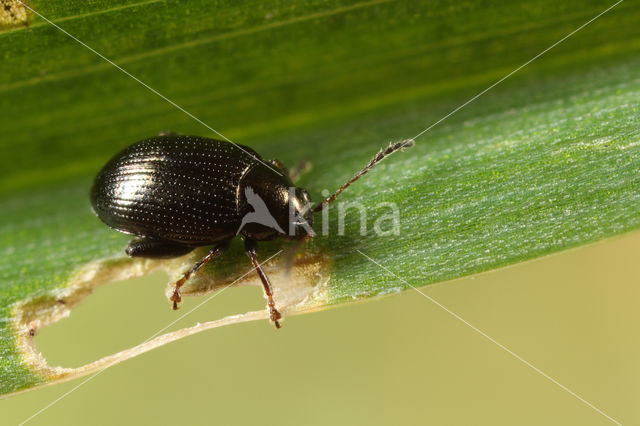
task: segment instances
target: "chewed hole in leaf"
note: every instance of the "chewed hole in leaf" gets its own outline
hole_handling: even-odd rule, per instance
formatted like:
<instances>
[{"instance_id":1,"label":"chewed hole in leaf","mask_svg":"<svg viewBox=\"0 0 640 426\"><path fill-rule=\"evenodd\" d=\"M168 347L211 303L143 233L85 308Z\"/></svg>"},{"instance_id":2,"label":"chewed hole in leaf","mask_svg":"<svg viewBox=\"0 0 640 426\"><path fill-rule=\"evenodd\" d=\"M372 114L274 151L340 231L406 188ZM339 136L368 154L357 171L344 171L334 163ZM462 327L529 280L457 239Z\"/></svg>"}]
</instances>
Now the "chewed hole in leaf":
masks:
<instances>
[{"instance_id":1,"label":"chewed hole in leaf","mask_svg":"<svg viewBox=\"0 0 640 426\"><path fill-rule=\"evenodd\" d=\"M165 271L157 271L149 275L111 283L98 288L79 305L75 307L67 318L43 328L35 338L36 347L43 354L50 365L61 365L69 367L78 367L127 348L140 344L160 330L203 302L209 295L202 297L185 297L181 309L174 312L165 295L165 287L170 278ZM247 311L264 309L264 301L261 288L253 286L240 286L215 293L214 297L200 307L164 331L169 332L192 325ZM265 322L265 330L270 326Z\"/></svg>"},{"instance_id":2,"label":"chewed hole in leaf","mask_svg":"<svg viewBox=\"0 0 640 426\"><path fill-rule=\"evenodd\" d=\"M204 253L206 249L200 249L184 257L170 260L127 259L101 262L86 265L73 279L66 289L22 303L15 308L15 327L19 349L29 368L51 384L86 375L136 356L154 348L198 332L224 325L267 318L260 282L251 267L238 275L231 275L229 269L204 268L190 284L184 287L184 296L203 296L196 298L186 297L182 311L171 311L168 299L174 280L170 279L165 291L162 287L168 276L177 276ZM325 255L303 254L298 256L290 275L287 274L284 257L264 263L263 267L270 276L273 284L278 308L285 316L312 310L327 303L328 298L326 285L329 279L329 262ZM51 362L41 353L42 349L37 345L42 340L63 353L54 354ZM104 298L79 308L78 318L73 318L74 308L84 302L86 297L95 292ZM101 284L151 273L148 277L114 283L104 288L98 288ZM71 317L50 330L45 327L67 317ZM59 363L65 367L55 367Z\"/></svg>"}]
</instances>

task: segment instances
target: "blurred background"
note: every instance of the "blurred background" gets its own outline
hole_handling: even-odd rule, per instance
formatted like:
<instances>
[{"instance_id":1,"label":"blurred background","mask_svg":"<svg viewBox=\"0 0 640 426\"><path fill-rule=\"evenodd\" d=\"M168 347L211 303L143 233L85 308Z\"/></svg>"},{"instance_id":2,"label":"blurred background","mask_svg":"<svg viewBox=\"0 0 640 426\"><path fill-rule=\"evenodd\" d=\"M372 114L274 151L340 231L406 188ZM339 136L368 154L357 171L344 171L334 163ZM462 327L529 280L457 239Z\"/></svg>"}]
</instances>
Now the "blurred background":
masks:
<instances>
[{"instance_id":1,"label":"blurred background","mask_svg":"<svg viewBox=\"0 0 640 426\"><path fill-rule=\"evenodd\" d=\"M266 320L216 329L179 341L108 369L29 422L33 425L84 425L143 424L168 425L253 424L305 425L472 424L511 425L605 425L613 423L412 290L396 296L318 313L286 318L283 329L276 331ZM480 275L426 287L421 290L623 424L640 424L640 351L639 328L640 233L632 233L624 237ZM52 365L76 366L136 344L177 318L163 295L167 277L157 274L140 279L109 284L100 288L72 313L71 317L44 329L35 341ZM264 307L260 288L231 288L216 297L172 328L182 327L232 314ZM2 424L17 424L76 386L82 379L0 401ZM200 298L188 297L182 312L200 302Z\"/></svg>"}]
</instances>

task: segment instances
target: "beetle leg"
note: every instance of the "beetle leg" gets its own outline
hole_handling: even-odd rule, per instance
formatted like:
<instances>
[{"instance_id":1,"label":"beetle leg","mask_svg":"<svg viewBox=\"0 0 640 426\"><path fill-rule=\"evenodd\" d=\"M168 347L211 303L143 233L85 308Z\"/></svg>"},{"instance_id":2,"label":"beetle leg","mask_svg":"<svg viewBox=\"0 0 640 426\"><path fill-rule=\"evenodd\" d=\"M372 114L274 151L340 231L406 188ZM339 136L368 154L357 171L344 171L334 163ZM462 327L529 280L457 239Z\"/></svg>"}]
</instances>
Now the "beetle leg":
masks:
<instances>
[{"instance_id":1,"label":"beetle leg","mask_svg":"<svg viewBox=\"0 0 640 426\"><path fill-rule=\"evenodd\" d=\"M270 313L270 319L274 324L276 328L280 328L281 326L278 320L282 318L282 316L276 308L273 298L273 290L269 279L259 263L256 253L256 241L248 238L245 241L245 246L247 254L250 258L262 282L264 290L268 300L268 306Z\"/></svg>"},{"instance_id":2,"label":"beetle leg","mask_svg":"<svg viewBox=\"0 0 640 426\"><path fill-rule=\"evenodd\" d=\"M276 168L283 172L284 175L288 175L289 173L288 169L286 167L280 160L276 159L272 159L268 162Z\"/></svg>"},{"instance_id":3,"label":"beetle leg","mask_svg":"<svg viewBox=\"0 0 640 426\"><path fill-rule=\"evenodd\" d=\"M168 241L148 238L138 238L131 241L125 250L126 253L131 257L162 258L173 258L181 256L191 252L196 247L182 245Z\"/></svg>"},{"instance_id":4,"label":"beetle leg","mask_svg":"<svg viewBox=\"0 0 640 426\"><path fill-rule=\"evenodd\" d=\"M302 160L289 172L289 176L291 180L291 181L295 183L300 177L302 175L307 172L311 170L312 166L310 162L306 160Z\"/></svg>"},{"instance_id":5,"label":"beetle leg","mask_svg":"<svg viewBox=\"0 0 640 426\"><path fill-rule=\"evenodd\" d=\"M279 159L273 159L268 162L288 176L294 184L299 178L303 174L311 170L311 163L306 160L301 160L290 172L286 167Z\"/></svg>"},{"instance_id":6,"label":"beetle leg","mask_svg":"<svg viewBox=\"0 0 640 426\"><path fill-rule=\"evenodd\" d=\"M178 133L171 131L163 131L159 133L158 136L177 136L178 134Z\"/></svg>"},{"instance_id":7,"label":"beetle leg","mask_svg":"<svg viewBox=\"0 0 640 426\"><path fill-rule=\"evenodd\" d=\"M176 282L174 286L174 291L170 299L173 303L173 309L176 310L178 309L178 305L181 301L180 289L189 278L194 274L202 267L214 258L220 255L228 246L228 242L224 242L215 246L210 250L208 254L199 261Z\"/></svg>"}]
</instances>

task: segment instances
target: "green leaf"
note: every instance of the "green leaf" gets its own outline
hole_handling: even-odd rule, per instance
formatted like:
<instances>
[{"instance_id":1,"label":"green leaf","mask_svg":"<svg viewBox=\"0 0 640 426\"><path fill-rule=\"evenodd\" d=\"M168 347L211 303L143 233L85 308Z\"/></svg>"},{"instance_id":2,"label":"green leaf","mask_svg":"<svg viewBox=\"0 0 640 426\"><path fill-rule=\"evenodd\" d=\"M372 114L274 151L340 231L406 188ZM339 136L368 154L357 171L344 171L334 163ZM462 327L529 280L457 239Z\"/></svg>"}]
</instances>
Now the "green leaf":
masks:
<instances>
[{"instance_id":1,"label":"green leaf","mask_svg":"<svg viewBox=\"0 0 640 426\"><path fill-rule=\"evenodd\" d=\"M490 2L297 1L293 2L210 2L34 1L28 3L40 13L224 135L290 166L307 157L314 166L299 182L318 201L324 188L332 192L390 141L413 137L613 4L604 2L544 1L519 5ZM283 254L267 264L280 309L287 315L365 299L492 269L617 235L640 227L640 185L639 60L633 56L640 44L639 11L624 1L418 138L416 148L390 158L343 194L340 201L359 204L367 210L366 235L361 235L357 210L349 210L340 236L338 205L330 207L327 236L319 214L314 225L318 234L298 257L292 280L283 273ZM214 133L39 17L31 15L29 26L8 24L0 34L0 121L2 154L0 172L0 393L11 393L89 373L185 335L233 322L267 318L263 311L222 319L154 339L135 348L77 369L51 368L35 349L33 336L40 328L63 317L99 284L163 267L175 278L205 251L167 262L126 259L123 250L129 238L107 228L90 212L88 192L93 177L108 158L130 143L165 130L215 137ZM185 288L185 294L202 294L221 288L251 270L238 241L230 252L209 266ZM384 203L393 203L399 211L399 234L381 236L373 232L376 221L392 210ZM290 246L279 241L260 245L262 260ZM252 273L239 283L257 284ZM380 227L388 231L393 221L387 220Z\"/></svg>"}]
</instances>

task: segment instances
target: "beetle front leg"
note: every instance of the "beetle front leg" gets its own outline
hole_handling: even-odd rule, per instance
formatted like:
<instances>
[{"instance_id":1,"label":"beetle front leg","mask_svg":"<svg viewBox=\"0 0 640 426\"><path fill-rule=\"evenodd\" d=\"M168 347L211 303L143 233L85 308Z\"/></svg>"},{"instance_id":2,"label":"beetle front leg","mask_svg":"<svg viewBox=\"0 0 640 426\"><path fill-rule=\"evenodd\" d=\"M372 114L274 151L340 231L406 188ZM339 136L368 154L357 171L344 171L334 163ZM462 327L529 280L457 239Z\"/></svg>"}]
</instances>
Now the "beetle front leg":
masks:
<instances>
[{"instance_id":1,"label":"beetle front leg","mask_svg":"<svg viewBox=\"0 0 640 426\"><path fill-rule=\"evenodd\" d=\"M257 244L255 240L247 238L245 240L245 246L247 254L250 258L262 282L264 290L268 300L268 306L270 313L270 319L274 324L276 328L280 328L281 326L278 320L282 318L282 316L276 308L273 296L273 290L269 278L263 270L258 260L256 253L256 248Z\"/></svg>"},{"instance_id":2,"label":"beetle front leg","mask_svg":"<svg viewBox=\"0 0 640 426\"><path fill-rule=\"evenodd\" d=\"M188 271L184 273L183 277L176 282L174 286L174 291L170 299L171 302L173 302L173 309L177 310L181 301L181 296L180 289L189 278L194 274L202 267L211 260L220 255L228 246L228 242L223 242L213 247L206 256L199 261Z\"/></svg>"},{"instance_id":3,"label":"beetle front leg","mask_svg":"<svg viewBox=\"0 0 640 426\"><path fill-rule=\"evenodd\" d=\"M289 176L292 182L295 183L300 177L302 175L311 170L312 168L311 162L310 162L306 160L302 160L289 172Z\"/></svg>"},{"instance_id":4,"label":"beetle front leg","mask_svg":"<svg viewBox=\"0 0 640 426\"><path fill-rule=\"evenodd\" d=\"M311 163L306 160L301 160L293 169L289 171L279 159L273 159L268 161L274 166L280 170L286 175L288 175L292 182L295 183L299 179L301 175L311 170Z\"/></svg>"}]
</instances>

